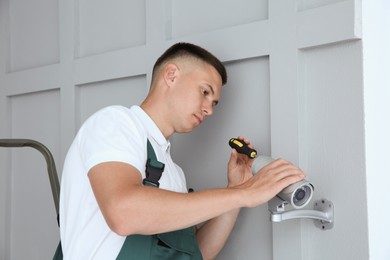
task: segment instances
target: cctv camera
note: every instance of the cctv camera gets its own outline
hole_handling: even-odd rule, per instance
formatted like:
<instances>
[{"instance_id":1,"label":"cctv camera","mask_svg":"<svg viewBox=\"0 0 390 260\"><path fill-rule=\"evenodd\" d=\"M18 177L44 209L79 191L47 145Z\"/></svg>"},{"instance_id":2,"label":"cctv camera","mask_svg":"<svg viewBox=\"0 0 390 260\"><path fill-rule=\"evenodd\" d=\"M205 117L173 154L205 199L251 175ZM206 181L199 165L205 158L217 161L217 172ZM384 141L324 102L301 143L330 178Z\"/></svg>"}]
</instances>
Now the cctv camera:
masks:
<instances>
[{"instance_id":1,"label":"cctv camera","mask_svg":"<svg viewBox=\"0 0 390 260\"><path fill-rule=\"evenodd\" d=\"M277 195L280 199L291 204L291 206L297 209L305 207L310 201L313 195L314 187L312 184L305 179L300 181L292 184L288 186L281 191ZM258 172L262 168L274 160L273 158L265 156L258 156L254 161L252 165L252 173L254 174Z\"/></svg>"}]
</instances>

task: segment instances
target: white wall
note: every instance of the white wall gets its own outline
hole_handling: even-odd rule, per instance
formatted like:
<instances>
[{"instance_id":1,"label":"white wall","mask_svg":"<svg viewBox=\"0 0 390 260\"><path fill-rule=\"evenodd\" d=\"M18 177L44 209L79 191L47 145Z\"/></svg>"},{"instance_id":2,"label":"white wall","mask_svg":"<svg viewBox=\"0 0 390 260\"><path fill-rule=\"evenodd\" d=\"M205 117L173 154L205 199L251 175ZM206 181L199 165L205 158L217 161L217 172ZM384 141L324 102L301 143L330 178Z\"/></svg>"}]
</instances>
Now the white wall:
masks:
<instances>
[{"instance_id":1,"label":"white wall","mask_svg":"<svg viewBox=\"0 0 390 260\"><path fill-rule=\"evenodd\" d=\"M365 99L365 121L366 143L366 164L367 186L368 214L370 250L370 259L390 259L390 251L388 241L388 237L390 233L390 226L388 222L390 211L387 203L390 199L389 184L390 184L389 155L390 139L389 135L390 131L390 121L389 117L390 105L390 75L389 71L390 65L390 2L385 0L377 0L375 1L363 1L363 60Z\"/></svg>"},{"instance_id":2,"label":"white wall","mask_svg":"<svg viewBox=\"0 0 390 260\"><path fill-rule=\"evenodd\" d=\"M225 62L230 77L215 114L191 134L174 136L172 155L186 172L189 185L197 190L210 187L220 187L226 184L226 165L229 154L228 139L239 134L246 135L263 154L284 157L303 167L316 187L315 199L323 197L332 200L335 206L335 228L325 232L316 228L310 220L270 224L266 205L243 210L231 237L218 259L355 259L386 259L390 256L383 234L387 214L377 215L385 207L377 198L389 196L383 176L387 173L384 163L389 140L386 134L389 129L386 103L389 98L389 77L384 70L389 67L389 53L385 51L390 39L382 33L390 28L386 0L367 1L351 0L249 0L243 1L223 0L167 0L163 1L145 0L130 1L110 0L60 0L54 1L0 0L0 131L0 137L22 137L36 139L47 145L54 155L59 173L68 147L81 123L94 111L109 104L138 105L147 93L151 68L156 57L173 42L190 41L204 46ZM50 259L59 237L44 161L37 152L30 149L6 151L0 148L0 259ZM24 250L20 250L19 244L29 244ZM361 26L365 35L361 41Z\"/></svg>"}]
</instances>

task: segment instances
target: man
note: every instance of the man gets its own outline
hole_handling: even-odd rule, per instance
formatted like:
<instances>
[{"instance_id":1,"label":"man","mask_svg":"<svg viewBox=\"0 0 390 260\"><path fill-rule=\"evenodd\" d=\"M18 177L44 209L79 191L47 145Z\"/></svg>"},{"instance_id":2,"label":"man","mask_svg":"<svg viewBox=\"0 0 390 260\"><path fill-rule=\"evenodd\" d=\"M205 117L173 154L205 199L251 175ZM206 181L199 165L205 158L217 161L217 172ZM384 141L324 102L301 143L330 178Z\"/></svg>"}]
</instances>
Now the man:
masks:
<instances>
[{"instance_id":1,"label":"man","mask_svg":"<svg viewBox=\"0 0 390 260\"><path fill-rule=\"evenodd\" d=\"M173 134L190 132L207 117L212 115L214 106L218 104L222 89L227 79L225 68L219 60L201 47L187 43L178 43L169 48L157 61L154 66L150 91L143 104L129 108L114 106L102 109L93 115L83 124L70 148L65 161L61 187L60 214L61 237L64 259L202 259L214 259L223 247L242 207L254 207L266 202L287 186L304 178L304 174L301 170L285 160L279 159L266 166L256 175L252 177L251 169L252 161L244 155L239 154L233 149L228 164L228 188L212 189L188 193L183 172L170 158L170 138ZM158 161L166 164L157 188L147 185L145 171L148 154L147 142L149 139ZM196 240L193 226L204 223L196 232ZM249 140L238 137L249 145Z\"/></svg>"}]
</instances>

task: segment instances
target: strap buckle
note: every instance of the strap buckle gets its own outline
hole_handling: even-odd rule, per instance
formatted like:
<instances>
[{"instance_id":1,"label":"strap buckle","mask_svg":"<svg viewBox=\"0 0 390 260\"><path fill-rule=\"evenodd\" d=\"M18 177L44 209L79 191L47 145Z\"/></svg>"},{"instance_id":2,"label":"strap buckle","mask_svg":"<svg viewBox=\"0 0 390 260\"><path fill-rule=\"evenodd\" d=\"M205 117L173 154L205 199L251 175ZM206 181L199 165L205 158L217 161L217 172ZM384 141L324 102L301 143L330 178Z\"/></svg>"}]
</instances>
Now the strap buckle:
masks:
<instances>
[{"instance_id":1,"label":"strap buckle","mask_svg":"<svg viewBox=\"0 0 390 260\"><path fill-rule=\"evenodd\" d=\"M143 179L143 184L147 186L157 187L158 188L160 184L159 183L159 179L160 179L165 167L165 164L160 162L156 160L149 159L147 160L145 172L146 173L146 177L147 178Z\"/></svg>"}]
</instances>

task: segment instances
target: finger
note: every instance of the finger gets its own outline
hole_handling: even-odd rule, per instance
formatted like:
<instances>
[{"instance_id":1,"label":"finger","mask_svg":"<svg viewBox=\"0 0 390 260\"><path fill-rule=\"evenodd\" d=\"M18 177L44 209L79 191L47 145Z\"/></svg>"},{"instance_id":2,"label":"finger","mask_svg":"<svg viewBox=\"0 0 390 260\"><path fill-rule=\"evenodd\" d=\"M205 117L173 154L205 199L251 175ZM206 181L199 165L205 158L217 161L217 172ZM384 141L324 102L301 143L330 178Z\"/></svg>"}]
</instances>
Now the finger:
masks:
<instances>
[{"instance_id":1,"label":"finger","mask_svg":"<svg viewBox=\"0 0 390 260\"><path fill-rule=\"evenodd\" d=\"M228 161L231 163L238 163L236 162L240 160L241 153L240 155L235 149L231 149L231 159Z\"/></svg>"},{"instance_id":2,"label":"finger","mask_svg":"<svg viewBox=\"0 0 390 260\"><path fill-rule=\"evenodd\" d=\"M229 161L229 165L233 166L233 164L238 166L239 165L244 165L250 168L252 167L253 162L247 155L238 153L235 149L232 149L231 154L231 158Z\"/></svg>"},{"instance_id":3,"label":"finger","mask_svg":"<svg viewBox=\"0 0 390 260\"><path fill-rule=\"evenodd\" d=\"M306 176L304 172L298 167L286 161L277 161L279 162L271 163L262 169L261 170L262 174L260 175L269 175L278 180L285 178L291 175L296 175L305 177Z\"/></svg>"},{"instance_id":4,"label":"finger","mask_svg":"<svg viewBox=\"0 0 390 260\"><path fill-rule=\"evenodd\" d=\"M305 176L297 174L299 175L290 175L284 178L279 180L277 183L279 186L280 184L279 189L281 190L290 185L297 182L302 180L303 179L305 178L303 177Z\"/></svg>"},{"instance_id":5,"label":"finger","mask_svg":"<svg viewBox=\"0 0 390 260\"><path fill-rule=\"evenodd\" d=\"M273 174L274 177L276 181L281 181L283 180L292 178L298 180L305 178L303 171L302 171L298 168L293 168L290 167L282 169L277 169L278 171Z\"/></svg>"},{"instance_id":6,"label":"finger","mask_svg":"<svg viewBox=\"0 0 390 260\"><path fill-rule=\"evenodd\" d=\"M283 165L290 165L295 166L292 163L284 159L280 158L276 159L270 162L270 163L263 167L264 170L265 168L265 170L274 168L279 167Z\"/></svg>"},{"instance_id":7,"label":"finger","mask_svg":"<svg viewBox=\"0 0 390 260\"><path fill-rule=\"evenodd\" d=\"M254 149L254 148L251 144L249 140L249 139L246 138L240 135L240 136L237 137L238 139L244 141L250 148Z\"/></svg>"}]
</instances>

